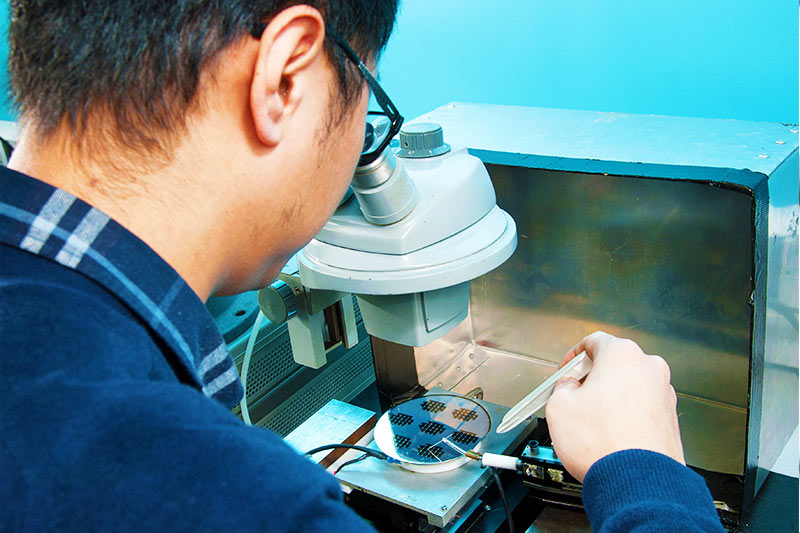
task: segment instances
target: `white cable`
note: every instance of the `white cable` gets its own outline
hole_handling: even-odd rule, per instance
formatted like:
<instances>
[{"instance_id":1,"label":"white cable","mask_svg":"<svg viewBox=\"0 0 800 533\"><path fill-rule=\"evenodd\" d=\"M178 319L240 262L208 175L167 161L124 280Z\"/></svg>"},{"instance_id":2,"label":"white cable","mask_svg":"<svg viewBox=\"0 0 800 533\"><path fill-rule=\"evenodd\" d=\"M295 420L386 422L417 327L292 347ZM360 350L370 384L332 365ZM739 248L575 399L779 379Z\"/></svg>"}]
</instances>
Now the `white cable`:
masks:
<instances>
[{"instance_id":1,"label":"white cable","mask_svg":"<svg viewBox=\"0 0 800 533\"><path fill-rule=\"evenodd\" d=\"M263 313L259 310L258 315L252 328L242 363L240 375L242 386L244 390L242 399L240 402L240 409L242 418L245 424L252 425L247 404L247 375L256 340L260 330L261 323L264 317Z\"/></svg>"}]
</instances>

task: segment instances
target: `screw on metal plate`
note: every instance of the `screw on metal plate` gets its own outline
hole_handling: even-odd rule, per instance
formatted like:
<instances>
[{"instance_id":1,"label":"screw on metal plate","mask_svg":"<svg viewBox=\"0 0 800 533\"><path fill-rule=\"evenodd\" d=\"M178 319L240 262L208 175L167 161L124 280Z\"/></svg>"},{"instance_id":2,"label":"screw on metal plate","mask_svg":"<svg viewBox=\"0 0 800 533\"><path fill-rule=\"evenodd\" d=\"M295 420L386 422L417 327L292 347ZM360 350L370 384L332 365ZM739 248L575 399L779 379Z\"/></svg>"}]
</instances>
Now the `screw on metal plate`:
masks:
<instances>
[{"instance_id":1,"label":"screw on metal plate","mask_svg":"<svg viewBox=\"0 0 800 533\"><path fill-rule=\"evenodd\" d=\"M447 511L448 507L449 506L444 505L440 507L442 511Z\"/></svg>"},{"instance_id":2,"label":"screw on metal plate","mask_svg":"<svg viewBox=\"0 0 800 533\"><path fill-rule=\"evenodd\" d=\"M785 143L786 142L782 140L778 140L774 142L779 145L784 145Z\"/></svg>"},{"instance_id":3,"label":"screw on metal plate","mask_svg":"<svg viewBox=\"0 0 800 533\"><path fill-rule=\"evenodd\" d=\"M530 454L533 455L537 455L539 451L539 444L537 440L531 440L527 445Z\"/></svg>"},{"instance_id":4,"label":"screw on metal plate","mask_svg":"<svg viewBox=\"0 0 800 533\"><path fill-rule=\"evenodd\" d=\"M758 157L762 159L767 159L769 156L765 154L759 154Z\"/></svg>"}]
</instances>

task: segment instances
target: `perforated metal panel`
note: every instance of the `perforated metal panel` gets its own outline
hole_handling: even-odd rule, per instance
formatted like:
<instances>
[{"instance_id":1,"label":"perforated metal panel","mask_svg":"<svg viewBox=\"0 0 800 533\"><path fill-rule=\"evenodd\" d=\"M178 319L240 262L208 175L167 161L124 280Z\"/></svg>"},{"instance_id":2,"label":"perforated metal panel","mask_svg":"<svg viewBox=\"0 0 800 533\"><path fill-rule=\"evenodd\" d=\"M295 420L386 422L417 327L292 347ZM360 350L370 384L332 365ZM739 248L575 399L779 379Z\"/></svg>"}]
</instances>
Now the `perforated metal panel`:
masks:
<instances>
[{"instance_id":1,"label":"perforated metal panel","mask_svg":"<svg viewBox=\"0 0 800 533\"><path fill-rule=\"evenodd\" d=\"M247 394L248 398L258 398L286 378L300 366L294 360L288 335L281 337L267 346L267 353L255 361L251 363L248 373Z\"/></svg>"},{"instance_id":2,"label":"perforated metal panel","mask_svg":"<svg viewBox=\"0 0 800 533\"><path fill-rule=\"evenodd\" d=\"M290 340L285 325L275 325L265 321L262 327L252 355L248 375L246 392L249 403L253 403L266 394L301 368L294 360ZM249 332L230 345L229 350L240 373L246 343ZM362 323L362 316L356 300L353 295L356 324ZM359 333L363 339L363 333Z\"/></svg>"},{"instance_id":3,"label":"perforated metal panel","mask_svg":"<svg viewBox=\"0 0 800 533\"><path fill-rule=\"evenodd\" d=\"M256 425L269 429L283 436L288 434L333 398L344 401L349 400L375 379L372 361L372 354L368 336L342 358L324 367L325 371L307 383L276 409L260 420Z\"/></svg>"},{"instance_id":4,"label":"perforated metal panel","mask_svg":"<svg viewBox=\"0 0 800 533\"><path fill-rule=\"evenodd\" d=\"M352 296L354 307L355 321L357 324L362 322L363 321L361 312L356 299L355 295Z\"/></svg>"},{"instance_id":5,"label":"perforated metal panel","mask_svg":"<svg viewBox=\"0 0 800 533\"><path fill-rule=\"evenodd\" d=\"M362 322L361 313L356 302L355 313L360 343L350 351L340 345L328 354L329 363L318 370L312 370L294 362L287 326L264 322L255 345L248 372L247 395L251 418L255 425L270 429L284 436L294 429L331 399L346 401L355 396L375 380L370 342ZM229 344L229 349L240 372L249 332ZM233 411L238 414L238 406Z\"/></svg>"}]
</instances>

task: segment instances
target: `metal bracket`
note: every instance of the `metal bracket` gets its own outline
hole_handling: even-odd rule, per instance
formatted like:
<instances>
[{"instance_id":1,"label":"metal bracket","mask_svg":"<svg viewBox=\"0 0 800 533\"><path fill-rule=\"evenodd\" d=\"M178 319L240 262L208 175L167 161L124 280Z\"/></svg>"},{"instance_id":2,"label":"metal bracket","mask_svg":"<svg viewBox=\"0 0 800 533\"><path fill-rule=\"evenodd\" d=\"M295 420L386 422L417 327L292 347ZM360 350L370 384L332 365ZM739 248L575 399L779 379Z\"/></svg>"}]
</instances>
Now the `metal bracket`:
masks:
<instances>
[{"instance_id":1,"label":"metal bracket","mask_svg":"<svg viewBox=\"0 0 800 533\"><path fill-rule=\"evenodd\" d=\"M341 338L342 344L349 349L359 343L355 317L355 308L351 294L345 292L310 289L304 287L298 275L282 273L277 279L292 288L296 302L296 313L286 320L288 328L294 360L299 364L317 369L323 366L327 361L326 352L338 343L331 344L331 332L335 331ZM338 305L339 312L327 313L330 320L338 320L338 324L326 324L326 310ZM273 290L269 287L261 291ZM263 298L259 298L260 306Z\"/></svg>"}]
</instances>

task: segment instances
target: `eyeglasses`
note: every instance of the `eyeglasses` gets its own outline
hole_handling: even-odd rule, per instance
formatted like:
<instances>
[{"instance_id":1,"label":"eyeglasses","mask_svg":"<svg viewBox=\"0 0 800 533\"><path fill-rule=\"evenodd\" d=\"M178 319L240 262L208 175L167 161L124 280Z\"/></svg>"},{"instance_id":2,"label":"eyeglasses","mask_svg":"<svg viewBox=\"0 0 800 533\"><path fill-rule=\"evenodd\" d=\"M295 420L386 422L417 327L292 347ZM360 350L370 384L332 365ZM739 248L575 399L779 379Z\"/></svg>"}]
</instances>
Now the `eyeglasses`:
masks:
<instances>
[{"instance_id":1,"label":"eyeglasses","mask_svg":"<svg viewBox=\"0 0 800 533\"><path fill-rule=\"evenodd\" d=\"M382 111L369 111L368 115L379 115L386 116L389 121L389 128L375 129L369 122L367 126L364 147L359 162L359 166L365 166L375 161L399 132L404 120L393 103L366 66L356 53L345 40L329 27L326 26L326 32L342 50L347 58L354 63L365 80L372 94L380 107Z\"/></svg>"},{"instance_id":2,"label":"eyeglasses","mask_svg":"<svg viewBox=\"0 0 800 533\"><path fill-rule=\"evenodd\" d=\"M357 68L366 82L373 96L380 107L382 111L368 111L368 116L386 116L389 122L388 127L375 128L371 123L367 123L364 146L357 166L365 166L375 161L399 132L402 126L404 119L386 93L357 54L347 42L326 24L326 34L340 47L344 54ZM259 38L268 24L260 22L250 31L254 37Z\"/></svg>"}]
</instances>

